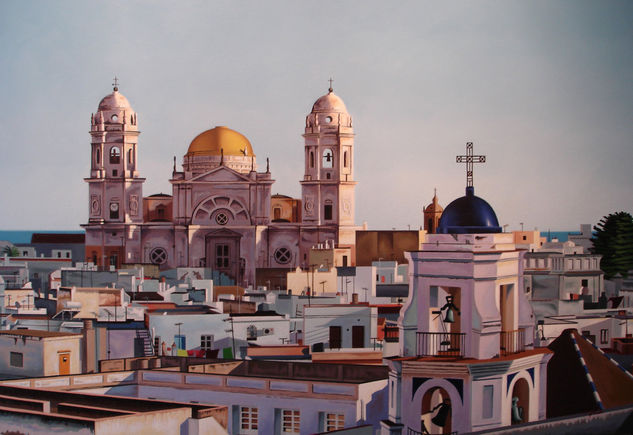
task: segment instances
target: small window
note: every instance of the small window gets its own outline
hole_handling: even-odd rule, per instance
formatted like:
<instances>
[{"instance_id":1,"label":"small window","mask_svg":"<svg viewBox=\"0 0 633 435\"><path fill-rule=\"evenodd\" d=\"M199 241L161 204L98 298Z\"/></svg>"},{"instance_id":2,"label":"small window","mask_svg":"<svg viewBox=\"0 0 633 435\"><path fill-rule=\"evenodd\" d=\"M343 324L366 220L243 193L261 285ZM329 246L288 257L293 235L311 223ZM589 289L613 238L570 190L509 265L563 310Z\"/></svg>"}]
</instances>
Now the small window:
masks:
<instances>
[{"instance_id":1,"label":"small window","mask_svg":"<svg viewBox=\"0 0 633 435\"><path fill-rule=\"evenodd\" d=\"M324 425L323 429L327 432L329 432L344 429L344 414L332 413L323 413L325 418Z\"/></svg>"},{"instance_id":2,"label":"small window","mask_svg":"<svg viewBox=\"0 0 633 435\"><path fill-rule=\"evenodd\" d=\"M68 251L66 254L66 258L70 258L70 254Z\"/></svg>"},{"instance_id":3,"label":"small window","mask_svg":"<svg viewBox=\"0 0 633 435\"><path fill-rule=\"evenodd\" d=\"M582 279L581 282L581 286L583 287L587 287L588 285L588 280L586 279Z\"/></svg>"},{"instance_id":4,"label":"small window","mask_svg":"<svg viewBox=\"0 0 633 435\"><path fill-rule=\"evenodd\" d=\"M600 338L601 344L608 344L609 340L609 330L607 329L601 329L600 334Z\"/></svg>"},{"instance_id":5,"label":"small window","mask_svg":"<svg viewBox=\"0 0 633 435\"><path fill-rule=\"evenodd\" d=\"M331 116L326 116L325 119L326 123L331 123L333 119Z\"/></svg>"},{"instance_id":6,"label":"small window","mask_svg":"<svg viewBox=\"0 0 633 435\"><path fill-rule=\"evenodd\" d=\"M347 167L348 166L347 157L347 151L345 151L344 154L343 158L344 162L344 167Z\"/></svg>"},{"instance_id":7,"label":"small window","mask_svg":"<svg viewBox=\"0 0 633 435\"><path fill-rule=\"evenodd\" d=\"M328 173L326 173L326 179L329 179L327 180L331 179L331 175L328 171Z\"/></svg>"},{"instance_id":8,"label":"small window","mask_svg":"<svg viewBox=\"0 0 633 435\"><path fill-rule=\"evenodd\" d=\"M57 252L57 257L60 258L61 258L61 252Z\"/></svg>"},{"instance_id":9,"label":"small window","mask_svg":"<svg viewBox=\"0 0 633 435\"><path fill-rule=\"evenodd\" d=\"M208 335L201 335L201 343L200 348L203 350L211 350L213 345L214 339L214 335L210 335L206 334Z\"/></svg>"},{"instance_id":10,"label":"small window","mask_svg":"<svg viewBox=\"0 0 633 435\"><path fill-rule=\"evenodd\" d=\"M100 151L97 147L95 154L96 158L96 163L99 164L100 162Z\"/></svg>"},{"instance_id":11,"label":"small window","mask_svg":"<svg viewBox=\"0 0 633 435\"><path fill-rule=\"evenodd\" d=\"M494 400L493 402L494 385L486 385L483 387L482 414L482 418L488 419L493 417L493 406Z\"/></svg>"},{"instance_id":12,"label":"small window","mask_svg":"<svg viewBox=\"0 0 633 435\"><path fill-rule=\"evenodd\" d=\"M28 251L23 251L23 256L28 256Z\"/></svg>"},{"instance_id":13,"label":"small window","mask_svg":"<svg viewBox=\"0 0 633 435\"><path fill-rule=\"evenodd\" d=\"M160 247L157 247L150 252L150 262L155 265L159 265L164 264L167 260L167 252L164 248Z\"/></svg>"},{"instance_id":14,"label":"small window","mask_svg":"<svg viewBox=\"0 0 633 435\"><path fill-rule=\"evenodd\" d=\"M300 410L293 410L283 409L282 412L282 433L287 434L300 434Z\"/></svg>"},{"instance_id":15,"label":"small window","mask_svg":"<svg viewBox=\"0 0 633 435\"><path fill-rule=\"evenodd\" d=\"M128 164L133 164L133 151L134 150L130 149L128 151Z\"/></svg>"},{"instance_id":16,"label":"small window","mask_svg":"<svg viewBox=\"0 0 633 435\"><path fill-rule=\"evenodd\" d=\"M118 176L118 170L114 169L113 171L112 169L112 176L114 177Z\"/></svg>"},{"instance_id":17,"label":"small window","mask_svg":"<svg viewBox=\"0 0 633 435\"><path fill-rule=\"evenodd\" d=\"M119 217L119 204L115 202L111 203L110 204L110 219L118 219Z\"/></svg>"},{"instance_id":18,"label":"small window","mask_svg":"<svg viewBox=\"0 0 633 435\"><path fill-rule=\"evenodd\" d=\"M325 204L324 209L324 219L327 220L332 220L332 204Z\"/></svg>"},{"instance_id":19,"label":"small window","mask_svg":"<svg viewBox=\"0 0 633 435\"><path fill-rule=\"evenodd\" d=\"M174 337L174 341L176 345L176 348L180 350L185 350L186 348L186 336L184 335L175 335Z\"/></svg>"},{"instance_id":20,"label":"small window","mask_svg":"<svg viewBox=\"0 0 633 435\"><path fill-rule=\"evenodd\" d=\"M323 154L323 165L322 163L323 168L333 168L334 160L334 156L332 150L328 149L326 149Z\"/></svg>"},{"instance_id":21,"label":"small window","mask_svg":"<svg viewBox=\"0 0 633 435\"><path fill-rule=\"evenodd\" d=\"M18 352L10 352L10 366L15 367L23 367L23 354Z\"/></svg>"},{"instance_id":22,"label":"small window","mask_svg":"<svg viewBox=\"0 0 633 435\"><path fill-rule=\"evenodd\" d=\"M110 163L112 164L116 164L120 163L120 159L121 153L118 147L112 147L110 150Z\"/></svg>"},{"instance_id":23,"label":"small window","mask_svg":"<svg viewBox=\"0 0 633 435\"><path fill-rule=\"evenodd\" d=\"M240 412L240 433L257 433L258 427L258 408L250 407L241 407Z\"/></svg>"},{"instance_id":24,"label":"small window","mask_svg":"<svg viewBox=\"0 0 633 435\"><path fill-rule=\"evenodd\" d=\"M524 241L528 239L527 238L526 235L523 235L522 238Z\"/></svg>"},{"instance_id":25,"label":"small window","mask_svg":"<svg viewBox=\"0 0 633 435\"><path fill-rule=\"evenodd\" d=\"M314 152L312 151L310 151L310 167L313 168L314 168Z\"/></svg>"},{"instance_id":26,"label":"small window","mask_svg":"<svg viewBox=\"0 0 633 435\"><path fill-rule=\"evenodd\" d=\"M280 264L286 264L290 262L292 258L292 254L290 250L288 248L282 247L277 249L274 253L274 257L276 262Z\"/></svg>"},{"instance_id":27,"label":"small window","mask_svg":"<svg viewBox=\"0 0 633 435\"><path fill-rule=\"evenodd\" d=\"M118 116L115 114L114 113L111 117L111 120L114 122L118 121Z\"/></svg>"}]
</instances>

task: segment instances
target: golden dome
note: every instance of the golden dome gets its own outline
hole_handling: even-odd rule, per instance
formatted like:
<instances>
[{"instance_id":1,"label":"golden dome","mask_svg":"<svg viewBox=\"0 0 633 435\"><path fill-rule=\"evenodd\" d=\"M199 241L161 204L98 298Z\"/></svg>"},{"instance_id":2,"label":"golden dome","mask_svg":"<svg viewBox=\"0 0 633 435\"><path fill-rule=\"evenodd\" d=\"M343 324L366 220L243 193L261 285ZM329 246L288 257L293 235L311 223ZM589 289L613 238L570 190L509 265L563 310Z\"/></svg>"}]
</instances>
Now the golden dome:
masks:
<instances>
[{"instance_id":1,"label":"golden dome","mask_svg":"<svg viewBox=\"0 0 633 435\"><path fill-rule=\"evenodd\" d=\"M197 136L191 143L188 149L186 156L204 155L205 156L220 156L222 149L225 156L255 156L252 147L248 139L243 135L236 131L224 126L219 126L212 129L205 131Z\"/></svg>"}]
</instances>

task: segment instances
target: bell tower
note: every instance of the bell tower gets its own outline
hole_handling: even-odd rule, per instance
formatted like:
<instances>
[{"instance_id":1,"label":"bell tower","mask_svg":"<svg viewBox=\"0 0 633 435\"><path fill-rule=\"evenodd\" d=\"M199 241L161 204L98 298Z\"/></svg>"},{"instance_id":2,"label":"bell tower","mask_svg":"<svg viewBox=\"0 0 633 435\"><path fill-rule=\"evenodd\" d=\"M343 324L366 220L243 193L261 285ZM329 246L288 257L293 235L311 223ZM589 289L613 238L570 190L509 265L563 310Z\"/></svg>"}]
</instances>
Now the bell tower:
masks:
<instances>
[{"instance_id":1,"label":"bell tower","mask_svg":"<svg viewBox=\"0 0 633 435\"><path fill-rule=\"evenodd\" d=\"M124 95L118 92L118 79L114 77L113 92L101 99L96 112L91 115L91 129L90 177L85 179L89 186L89 196L88 201L89 215L88 224L83 225L86 229L86 258L102 266L113 265L119 267L121 263L128 261L139 261L138 252L140 241L138 224L143 223L142 186L145 179L139 177L137 162L137 145L139 133L137 126L137 115Z\"/></svg>"},{"instance_id":2,"label":"bell tower","mask_svg":"<svg viewBox=\"0 0 633 435\"><path fill-rule=\"evenodd\" d=\"M305 132L303 136L305 141L305 169L304 178L301 182L303 207L302 219L304 224L310 224L320 226L337 226L337 244L354 245L354 228L355 186L353 164L354 133L351 118L342 99L334 94L331 81L328 93L320 97L314 104L311 111L306 118Z\"/></svg>"}]
</instances>

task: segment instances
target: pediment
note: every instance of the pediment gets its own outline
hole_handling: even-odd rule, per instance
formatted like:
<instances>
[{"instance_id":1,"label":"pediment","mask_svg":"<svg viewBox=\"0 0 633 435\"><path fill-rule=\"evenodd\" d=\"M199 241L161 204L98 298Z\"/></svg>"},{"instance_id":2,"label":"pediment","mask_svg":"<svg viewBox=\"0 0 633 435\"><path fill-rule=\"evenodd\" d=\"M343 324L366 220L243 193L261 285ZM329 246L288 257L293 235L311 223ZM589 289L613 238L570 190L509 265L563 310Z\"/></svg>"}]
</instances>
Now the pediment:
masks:
<instances>
[{"instance_id":1,"label":"pediment","mask_svg":"<svg viewBox=\"0 0 633 435\"><path fill-rule=\"evenodd\" d=\"M190 182L224 182L222 183L231 182L252 182L252 180L246 176L232 169L225 166L220 166L205 173L199 175L187 181Z\"/></svg>"}]
</instances>

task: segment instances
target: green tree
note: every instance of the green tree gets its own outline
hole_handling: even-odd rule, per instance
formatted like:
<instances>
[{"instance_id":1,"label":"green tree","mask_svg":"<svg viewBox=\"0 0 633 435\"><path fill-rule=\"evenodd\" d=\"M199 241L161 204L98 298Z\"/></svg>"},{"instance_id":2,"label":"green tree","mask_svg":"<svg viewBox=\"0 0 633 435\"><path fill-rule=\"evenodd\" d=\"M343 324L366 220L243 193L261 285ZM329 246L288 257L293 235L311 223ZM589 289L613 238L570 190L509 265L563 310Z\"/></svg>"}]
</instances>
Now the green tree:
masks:
<instances>
[{"instance_id":1,"label":"green tree","mask_svg":"<svg viewBox=\"0 0 633 435\"><path fill-rule=\"evenodd\" d=\"M605 278L609 279L618 273L622 275L626 276L629 271L633 269L633 218L629 213L621 211L604 216L599 223L594 226L593 248L591 250L593 253L602 255L601 268L605 274Z\"/></svg>"},{"instance_id":2,"label":"green tree","mask_svg":"<svg viewBox=\"0 0 633 435\"><path fill-rule=\"evenodd\" d=\"M9 257L16 257L20 255L18 248L14 246L8 245L6 245L2 251L3 255L5 255Z\"/></svg>"}]
</instances>

